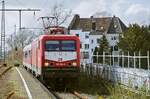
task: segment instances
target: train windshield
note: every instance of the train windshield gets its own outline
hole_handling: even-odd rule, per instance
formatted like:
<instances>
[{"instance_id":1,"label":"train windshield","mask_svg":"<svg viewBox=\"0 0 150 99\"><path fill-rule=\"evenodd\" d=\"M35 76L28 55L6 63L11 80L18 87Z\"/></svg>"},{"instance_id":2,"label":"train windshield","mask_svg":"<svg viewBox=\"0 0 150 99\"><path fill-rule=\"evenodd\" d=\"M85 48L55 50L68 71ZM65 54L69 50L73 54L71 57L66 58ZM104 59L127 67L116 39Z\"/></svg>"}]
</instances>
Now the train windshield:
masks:
<instances>
[{"instance_id":1,"label":"train windshield","mask_svg":"<svg viewBox=\"0 0 150 99\"><path fill-rule=\"evenodd\" d=\"M45 47L46 51L59 51L60 49L60 42L58 41L46 41Z\"/></svg>"},{"instance_id":2,"label":"train windshield","mask_svg":"<svg viewBox=\"0 0 150 99\"><path fill-rule=\"evenodd\" d=\"M46 41L45 48L46 51L75 51L76 49L76 45L75 41L69 40L60 40L58 41Z\"/></svg>"},{"instance_id":3,"label":"train windshield","mask_svg":"<svg viewBox=\"0 0 150 99\"><path fill-rule=\"evenodd\" d=\"M61 50L68 51L68 50L73 51L74 51L76 47L75 46L75 41L61 41Z\"/></svg>"}]
</instances>

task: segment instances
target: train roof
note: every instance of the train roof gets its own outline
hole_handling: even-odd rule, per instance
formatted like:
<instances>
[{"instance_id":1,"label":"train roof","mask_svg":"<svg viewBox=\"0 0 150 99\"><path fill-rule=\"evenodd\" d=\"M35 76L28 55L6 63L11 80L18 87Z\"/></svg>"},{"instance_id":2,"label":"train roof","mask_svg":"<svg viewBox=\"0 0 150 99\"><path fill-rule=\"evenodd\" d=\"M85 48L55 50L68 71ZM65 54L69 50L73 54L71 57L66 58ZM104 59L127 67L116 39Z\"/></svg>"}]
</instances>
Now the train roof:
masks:
<instances>
[{"instance_id":1,"label":"train roof","mask_svg":"<svg viewBox=\"0 0 150 99\"><path fill-rule=\"evenodd\" d=\"M57 35L47 35L43 34L45 35L41 35L33 40L32 42L39 40L42 40L47 38L50 37L53 39L58 39L63 37L65 39L69 39L80 40L78 39L80 38L75 35L59 35L61 34Z\"/></svg>"},{"instance_id":2,"label":"train roof","mask_svg":"<svg viewBox=\"0 0 150 99\"><path fill-rule=\"evenodd\" d=\"M79 38L77 36L73 35L43 35L39 36L39 39L42 39L46 37L68 37L71 38L69 37L74 38Z\"/></svg>"}]
</instances>

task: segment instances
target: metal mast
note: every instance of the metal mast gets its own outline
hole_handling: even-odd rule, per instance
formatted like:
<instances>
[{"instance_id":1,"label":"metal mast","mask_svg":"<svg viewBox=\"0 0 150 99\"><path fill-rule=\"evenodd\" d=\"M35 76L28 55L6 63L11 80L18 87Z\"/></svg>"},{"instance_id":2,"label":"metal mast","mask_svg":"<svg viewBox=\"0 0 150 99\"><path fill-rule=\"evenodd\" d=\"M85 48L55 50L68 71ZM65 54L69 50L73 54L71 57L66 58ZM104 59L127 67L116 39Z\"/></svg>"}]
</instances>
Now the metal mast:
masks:
<instances>
[{"instance_id":1,"label":"metal mast","mask_svg":"<svg viewBox=\"0 0 150 99\"><path fill-rule=\"evenodd\" d=\"M4 60L4 64L5 62L5 1L3 0L2 3L2 10L1 14L2 12L1 23L1 48L0 52L1 56L1 59Z\"/></svg>"}]
</instances>

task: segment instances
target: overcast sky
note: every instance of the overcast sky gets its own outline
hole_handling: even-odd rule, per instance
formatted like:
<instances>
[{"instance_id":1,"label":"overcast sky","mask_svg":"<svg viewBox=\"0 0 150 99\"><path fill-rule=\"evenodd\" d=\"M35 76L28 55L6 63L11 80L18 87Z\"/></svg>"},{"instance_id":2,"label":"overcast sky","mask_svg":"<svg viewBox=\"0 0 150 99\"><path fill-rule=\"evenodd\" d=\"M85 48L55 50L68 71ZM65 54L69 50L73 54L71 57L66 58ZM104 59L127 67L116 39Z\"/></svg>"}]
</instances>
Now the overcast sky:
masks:
<instances>
[{"instance_id":1,"label":"overcast sky","mask_svg":"<svg viewBox=\"0 0 150 99\"><path fill-rule=\"evenodd\" d=\"M81 17L89 17L96 14L94 13L96 13L101 16L112 16L114 15L118 17L127 25L131 23L136 23L145 25L150 24L150 0L5 0L6 8L37 8L41 9L41 12L37 12L34 17L34 15L33 12L24 12L22 15L22 26L27 27L37 27L37 24L39 24L39 22L37 22L37 18L41 16L44 16L48 14L50 10L49 9L56 3L63 3L63 4L66 9L72 9L74 15L75 14L80 14ZM14 31L14 27L15 23L18 27L18 13L16 12L7 12L6 15L6 33L9 34L13 33ZM0 17L1 19L1 15L0 13ZM1 2L0 5L2 4Z\"/></svg>"}]
</instances>

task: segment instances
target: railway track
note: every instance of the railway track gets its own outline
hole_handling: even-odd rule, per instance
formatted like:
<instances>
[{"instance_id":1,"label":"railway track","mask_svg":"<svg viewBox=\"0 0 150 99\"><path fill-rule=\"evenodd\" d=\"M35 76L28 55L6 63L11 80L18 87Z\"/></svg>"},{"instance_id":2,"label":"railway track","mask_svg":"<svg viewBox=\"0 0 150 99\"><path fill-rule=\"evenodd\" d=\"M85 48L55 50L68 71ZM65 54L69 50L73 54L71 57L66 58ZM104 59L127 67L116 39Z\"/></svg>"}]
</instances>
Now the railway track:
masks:
<instances>
[{"instance_id":1,"label":"railway track","mask_svg":"<svg viewBox=\"0 0 150 99\"><path fill-rule=\"evenodd\" d=\"M3 66L0 65L0 70Z\"/></svg>"},{"instance_id":2,"label":"railway track","mask_svg":"<svg viewBox=\"0 0 150 99\"><path fill-rule=\"evenodd\" d=\"M8 71L12 69L12 66L4 67L6 66L0 66L0 72L1 70L0 75L0 79L3 78L1 77L6 75L7 72L8 74ZM9 99L13 96L15 92L12 90L6 95L6 97L4 98Z\"/></svg>"},{"instance_id":3,"label":"railway track","mask_svg":"<svg viewBox=\"0 0 150 99\"><path fill-rule=\"evenodd\" d=\"M44 85L41 83L44 89L48 91L52 94L53 94L53 97L54 95L56 99L89 99L85 96L83 96L76 91L72 91L69 93L64 93L66 92L62 93L56 92L52 90L50 86ZM45 89L46 88L48 89ZM53 99L53 98L52 97L52 99Z\"/></svg>"},{"instance_id":4,"label":"railway track","mask_svg":"<svg viewBox=\"0 0 150 99\"><path fill-rule=\"evenodd\" d=\"M87 97L83 96L77 92L76 91L68 93L64 93L66 92L62 93L51 91L49 92L51 92L55 95L56 99L89 99Z\"/></svg>"},{"instance_id":5,"label":"railway track","mask_svg":"<svg viewBox=\"0 0 150 99\"><path fill-rule=\"evenodd\" d=\"M83 96L76 91L74 91L71 93L80 99L89 99L85 96Z\"/></svg>"},{"instance_id":6,"label":"railway track","mask_svg":"<svg viewBox=\"0 0 150 99\"><path fill-rule=\"evenodd\" d=\"M12 66L10 67L8 67L5 69L4 70L1 74L0 72L0 78L12 68ZM1 68L4 66L0 67Z\"/></svg>"},{"instance_id":7,"label":"railway track","mask_svg":"<svg viewBox=\"0 0 150 99\"><path fill-rule=\"evenodd\" d=\"M37 81L44 90L45 91L47 92L52 99L89 99L87 97L83 96L76 91L70 91L70 93L64 93L66 92L62 93L61 93L53 91L51 87L44 84L35 77L31 72L27 71L30 75L31 76L36 80L36 83ZM20 67L24 69L26 68Z\"/></svg>"}]
</instances>

